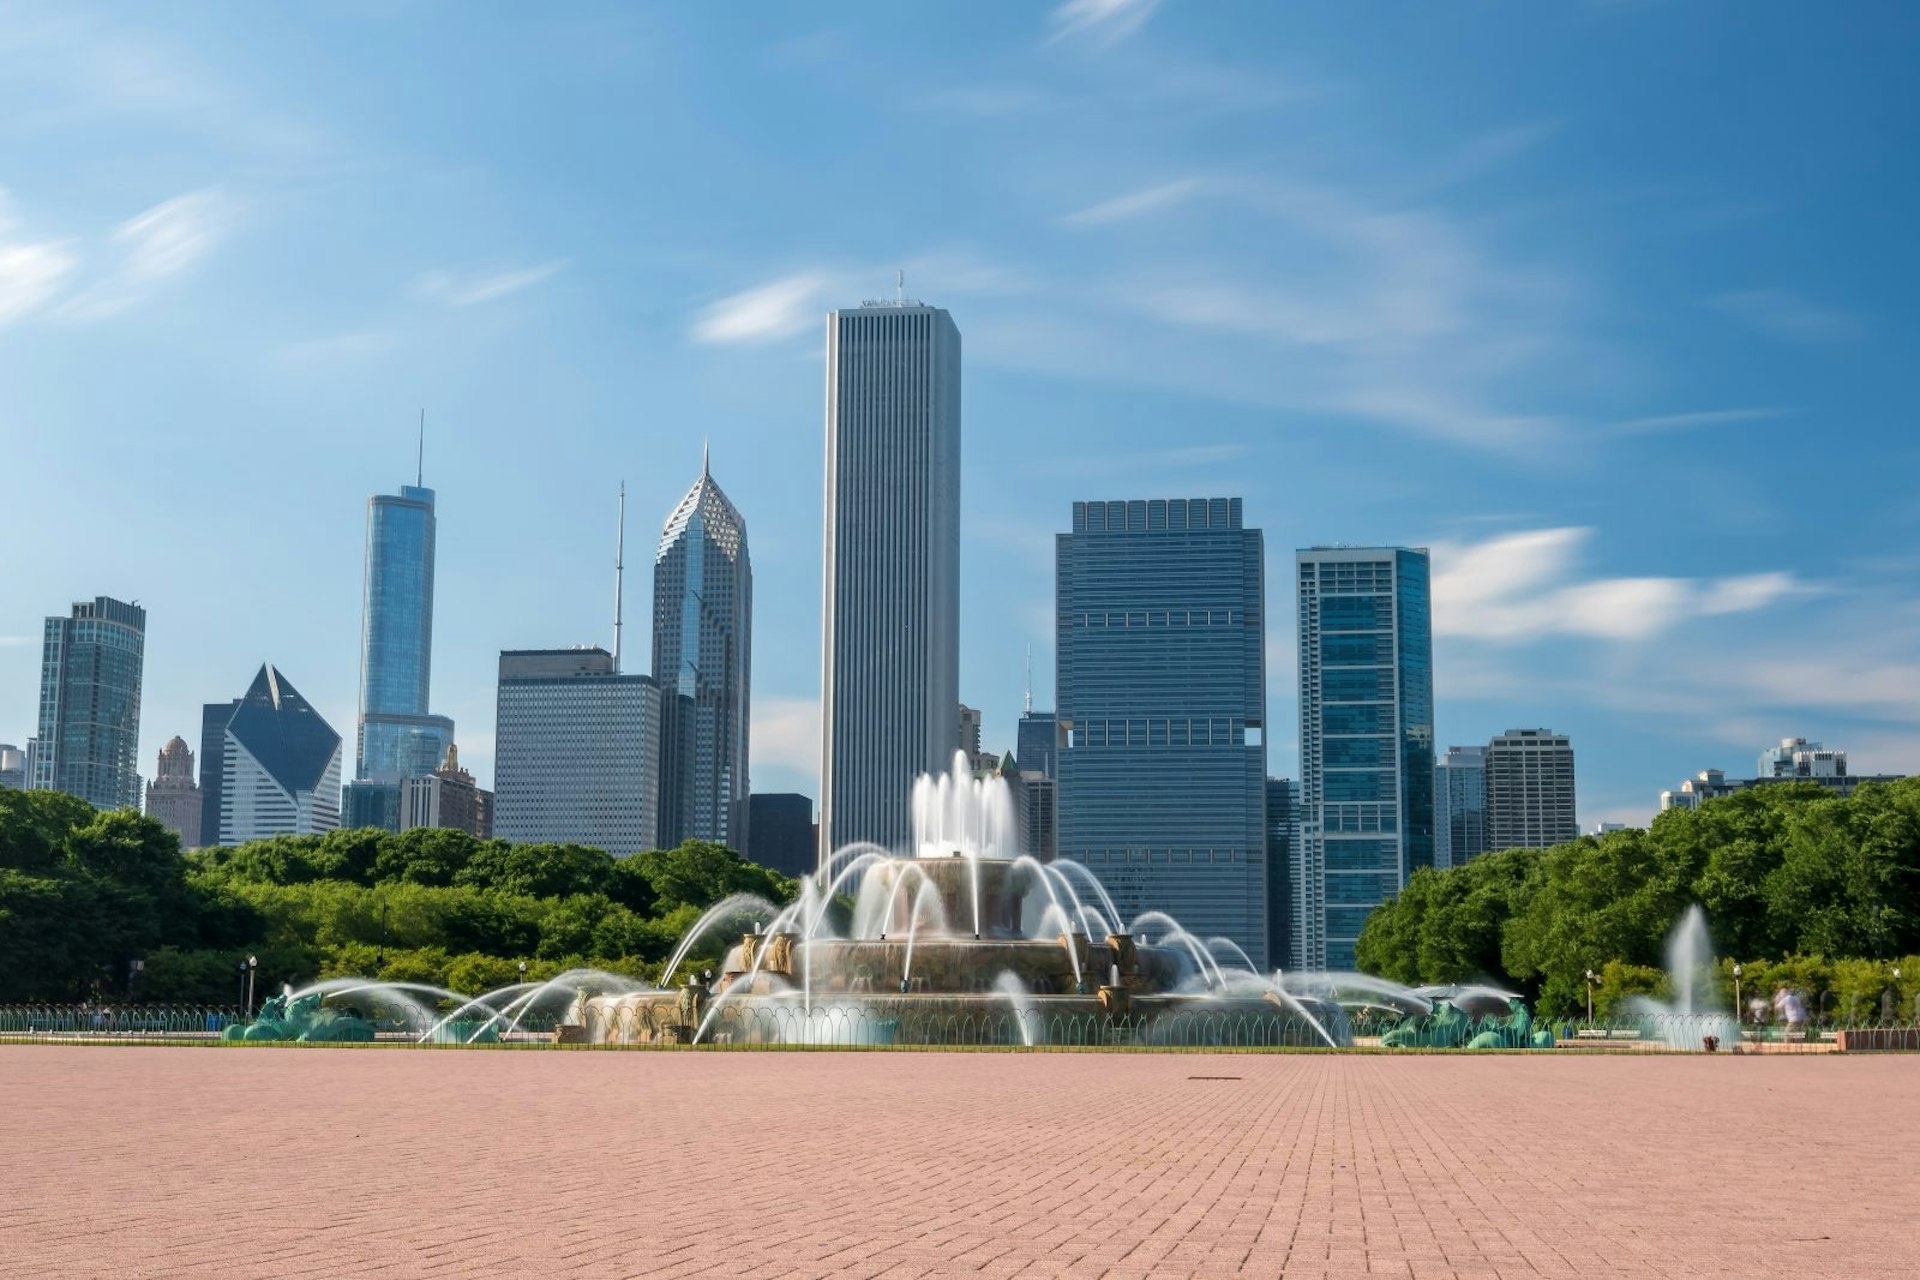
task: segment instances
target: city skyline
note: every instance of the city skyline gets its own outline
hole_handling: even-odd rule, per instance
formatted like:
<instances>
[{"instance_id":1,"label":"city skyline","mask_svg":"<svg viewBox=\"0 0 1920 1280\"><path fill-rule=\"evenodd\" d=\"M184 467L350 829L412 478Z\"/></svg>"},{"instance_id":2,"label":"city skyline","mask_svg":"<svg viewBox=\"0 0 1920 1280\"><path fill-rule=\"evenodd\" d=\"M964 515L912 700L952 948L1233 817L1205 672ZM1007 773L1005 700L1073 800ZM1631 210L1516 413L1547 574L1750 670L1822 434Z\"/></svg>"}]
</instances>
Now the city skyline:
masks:
<instances>
[{"instance_id":1,"label":"city skyline","mask_svg":"<svg viewBox=\"0 0 1920 1280\"><path fill-rule=\"evenodd\" d=\"M1897 274L1909 192L1878 182L1911 114L1886 88L1900 44L1758 14L1739 33L1749 59L1714 58L1723 26L1659 8L1509 21L1416 19L1384 48L1319 17L1165 4L1131 31L1069 30L1014 6L821 27L592 11L593 55L543 85L565 102L518 134L491 117L449 122L397 90L350 19L263 17L299 54L239 60L209 18L100 32L80 5L4 50L6 102L47 132L15 156L1 241L45 272L0 283L11 456L0 499L24 529L63 533L0 584L0 742L33 737L38 619L100 593L150 608L141 762L272 653L337 727L354 721L362 527L339 512L413 467L417 406L426 403L442 523L436 701L463 726L462 758L491 778L492 663L502 648L606 639L602 494L625 472L641 510L667 509L680 485L649 466L709 435L759 533L759 612L795 642L756 658L755 785L818 795L818 319L833 305L889 289L897 265L970 334L959 685L995 749L1013 742L1026 645L1050 669L1048 512L1087 490L1240 492L1275 552L1334 539L1434 547L1438 740L1480 742L1514 724L1550 723L1579 742L1581 821L1648 818L1658 791L1708 765L1743 776L1757 744L1795 733L1845 745L1863 774L1920 771L1920 706L1909 667L1917 612L1896 549L1911 542L1897 310L1876 282ZM563 125L613 149L602 124L654 102L631 68L672 56L686 76L635 164L695 163L727 214L612 176L603 191L534 140ZM1269 724L1293 722L1290 583L1269 576ZM517 82L525 26L504 19L460 31L461 65ZM419 53L442 24L403 14L381 26L433 94L451 72ZM91 36L171 76L131 84L84 75ZM1805 161L1791 180L1724 139L1733 123ZM1789 111L1766 68L1804 53L1811 101ZM879 161L899 179L892 203L838 199ZM1604 73L1627 48L1661 50L1631 92ZM1485 84L1447 48L1503 54L1513 73ZM1813 433L1845 428L1849 446L1786 464ZM84 492L113 518L64 521L59 495ZM716 92L744 59L756 72L743 109ZM848 67L896 64L900 85L854 87ZM1274 733L1269 772L1296 776L1291 734ZM813 166L759 163L791 137ZM1460 88L1438 106L1397 82ZM1712 101L1696 96L1701 59L1715 62ZM381 102L378 130L341 102Z\"/></svg>"}]
</instances>

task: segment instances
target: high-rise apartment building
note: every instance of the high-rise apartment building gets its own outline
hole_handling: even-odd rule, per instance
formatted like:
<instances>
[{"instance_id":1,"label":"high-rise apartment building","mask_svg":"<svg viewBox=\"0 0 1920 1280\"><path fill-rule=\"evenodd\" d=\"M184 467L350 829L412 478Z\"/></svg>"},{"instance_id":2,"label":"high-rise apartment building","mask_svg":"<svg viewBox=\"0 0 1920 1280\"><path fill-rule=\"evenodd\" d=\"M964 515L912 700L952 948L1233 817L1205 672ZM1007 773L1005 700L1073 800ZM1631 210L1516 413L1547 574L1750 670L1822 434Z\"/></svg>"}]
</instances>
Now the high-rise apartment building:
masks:
<instances>
[{"instance_id":1,"label":"high-rise apartment building","mask_svg":"<svg viewBox=\"0 0 1920 1280\"><path fill-rule=\"evenodd\" d=\"M398 829L404 831L419 827L460 830L481 839L490 839L493 833L493 793L478 787L471 773L459 765L456 746L450 745L445 761L431 774L406 779L400 784Z\"/></svg>"},{"instance_id":2,"label":"high-rise apartment building","mask_svg":"<svg viewBox=\"0 0 1920 1280\"><path fill-rule=\"evenodd\" d=\"M1485 751L1487 848L1497 850L1512 848L1544 848L1578 836L1575 799L1574 756L1568 737L1542 729L1513 729L1492 738Z\"/></svg>"},{"instance_id":3,"label":"high-rise apartment building","mask_svg":"<svg viewBox=\"0 0 1920 1280\"><path fill-rule=\"evenodd\" d=\"M1434 792L1434 867L1444 869L1462 865L1488 850L1486 748L1475 746L1450 746L1436 765Z\"/></svg>"},{"instance_id":4,"label":"high-rise apartment building","mask_svg":"<svg viewBox=\"0 0 1920 1280\"><path fill-rule=\"evenodd\" d=\"M142 797L137 762L146 613L140 606L102 596L73 604L69 617L47 617L44 628L38 730L30 788L66 792L102 809L138 809Z\"/></svg>"},{"instance_id":5,"label":"high-rise apartment building","mask_svg":"<svg viewBox=\"0 0 1920 1280\"><path fill-rule=\"evenodd\" d=\"M200 845L202 828L202 792L195 780L193 754L184 739L176 735L160 750L155 778L146 787L145 814L178 835L183 849Z\"/></svg>"},{"instance_id":6,"label":"high-rise apartment building","mask_svg":"<svg viewBox=\"0 0 1920 1280\"><path fill-rule=\"evenodd\" d=\"M812 800L807 796L795 793L754 793L749 800L750 813L747 857L760 865L788 876L799 877L812 874L816 865L816 858Z\"/></svg>"},{"instance_id":7,"label":"high-rise apartment building","mask_svg":"<svg viewBox=\"0 0 1920 1280\"><path fill-rule=\"evenodd\" d=\"M1260 531L1244 528L1240 498L1075 502L1070 533L1056 535L1057 712L1065 740L1058 753L1058 855L1084 863L1106 884L1124 916L1161 908L1198 936L1224 935L1264 968L1268 942L1265 807L1263 542Z\"/></svg>"},{"instance_id":8,"label":"high-rise apartment building","mask_svg":"<svg viewBox=\"0 0 1920 1280\"><path fill-rule=\"evenodd\" d=\"M1292 867L1296 858L1300 827L1300 787L1296 780L1269 777L1266 781L1268 963L1282 960L1291 953L1291 930L1294 914L1291 886Z\"/></svg>"},{"instance_id":9,"label":"high-rise apartment building","mask_svg":"<svg viewBox=\"0 0 1920 1280\"><path fill-rule=\"evenodd\" d=\"M916 303L870 303L832 313L828 319L823 568L821 849L867 840L904 851L910 839L910 790L919 773L949 768L957 733L961 339L948 312Z\"/></svg>"},{"instance_id":10,"label":"high-rise apartment building","mask_svg":"<svg viewBox=\"0 0 1920 1280\"><path fill-rule=\"evenodd\" d=\"M566 649L503 651L500 656L496 722L494 828L496 837L516 842L579 843L622 856L653 848L658 836L661 729L661 690L650 675L616 672L611 653L597 646Z\"/></svg>"},{"instance_id":11,"label":"high-rise apartment building","mask_svg":"<svg viewBox=\"0 0 1920 1280\"><path fill-rule=\"evenodd\" d=\"M667 519L655 558L653 602L653 676L659 690L663 738L660 758L658 845L670 848L690 839L710 840L743 850L748 840L749 745L752 578L745 520L713 480L705 458L701 475Z\"/></svg>"},{"instance_id":12,"label":"high-rise apartment building","mask_svg":"<svg viewBox=\"0 0 1920 1280\"><path fill-rule=\"evenodd\" d=\"M1351 968L1360 927L1373 908L1400 889L1414 869L1432 864L1434 853L1434 744L1429 556L1424 548L1317 547L1297 552L1302 833L1291 887L1296 907L1292 968Z\"/></svg>"},{"instance_id":13,"label":"high-rise apartment building","mask_svg":"<svg viewBox=\"0 0 1920 1280\"><path fill-rule=\"evenodd\" d=\"M339 826L342 739L288 680L271 665L262 666L245 696L238 700L223 728L219 845L230 846L279 835L322 834Z\"/></svg>"},{"instance_id":14,"label":"high-rise apartment building","mask_svg":"<svg viewBox=\"0 0 1920 1280\"><path fill-rule=\"evenodd\" d=\"M0 788L20 790L26 789L27 781L26 752L12 744L0 744Z\"/></svg>"},{"instance_id":15,"label":"high-rise apartment building","mask_svg":"<svg viewBox=\"0 0 1920 1280\"><path fill-rule=\"evenodd\" d=\"M451 720L429 713L436 527L434 490L417 485L402 487L398 495L377 494L368 500L360 689L355 778L397 783L403 777L427 775L441 762L454 733Z\"/></svg>"}]
</instances>

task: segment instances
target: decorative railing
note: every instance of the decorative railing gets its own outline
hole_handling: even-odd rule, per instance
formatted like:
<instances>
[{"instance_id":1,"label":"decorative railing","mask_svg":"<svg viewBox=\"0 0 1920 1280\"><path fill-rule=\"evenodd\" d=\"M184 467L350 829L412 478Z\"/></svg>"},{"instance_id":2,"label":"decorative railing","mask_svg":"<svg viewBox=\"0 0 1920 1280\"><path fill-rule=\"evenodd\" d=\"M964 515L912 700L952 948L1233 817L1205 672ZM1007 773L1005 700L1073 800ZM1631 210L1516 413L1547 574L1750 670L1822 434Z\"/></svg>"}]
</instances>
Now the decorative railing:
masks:
<instances>
[{"instance_id":1,"label":"decorative railing","mask_svg":"<svg viewBox=\"0 0 1920 1280\"><path fill-rule=\"evenodd\" d=\"M422 1021L420 1015L374 1022L376 1041L382 1045L438 1047L475 1045L512 1046L696 1047L717 1050L790 1049L991 1048L1017 1050L1117 1049L1328 1050L1328 1036L1295 1013L1209 1010L1202 1005L1145 1014L1120 1015L1032 1008L892 1011L824 1000L811 1007L717 1004L690 1021L669 1003L590 1007L583 1024L566 1024L553 1012L497 1018L469 1010L443 1022ZM1920 1052L1920 1027L1911 1022L1837 1019L1794 1026L1735 1024L1725 1015L1656 1014L1597 1021L1541 1019L1531 1030L1549 1033L1553 1052L1702 1052L1711 1038L1714 1052ZM230 1006L70 1005L0 1005L0 1042L97 1043L222 1043L250 1022L244 1010ZM1378 1051L1388 1021L1324 1028L1343 1047ZM1464 1046L1424 1045L1385 1053L1466 1052ZM1495 1048L1522 1047L1516 1037Z\"/></svg>"}]
</instances>

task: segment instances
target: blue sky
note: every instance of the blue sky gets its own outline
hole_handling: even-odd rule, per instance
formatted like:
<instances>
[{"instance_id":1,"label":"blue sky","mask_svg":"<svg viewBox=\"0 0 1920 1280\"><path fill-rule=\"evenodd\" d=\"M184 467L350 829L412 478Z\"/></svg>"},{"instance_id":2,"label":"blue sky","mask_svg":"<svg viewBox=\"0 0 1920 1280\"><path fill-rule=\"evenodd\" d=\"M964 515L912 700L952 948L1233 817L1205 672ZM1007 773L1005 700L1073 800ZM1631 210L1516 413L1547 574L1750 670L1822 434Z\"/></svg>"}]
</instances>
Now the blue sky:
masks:
<instances>
[{"instance_id":1,"label":"blue sky","mask_svg":"<svg viewBox=\"0 0 1920 1280\"><path fill-rule=\"evenodd\" d=\"M1295 770L1292 549L1318 542L1430 544L1436 559L1436 691L1443 744L1536 724L1574 735L1583 820L1645 818L1660 789L1707 765L1743 771L1767 741L1797 733L1849 748L1856 772L1920 770L1920 502L1911 298L1917 263L1915 11L1893 4L1298 5L1082 0L1064 4L474 5L424 2L325 6L0 6L0 681L0 742L33 732L40 618L100 592L149 608L142 763L176 732L196 743L200 702L236 696L269 659L352 737L366 495L411 480L416 413L427 410L426 479L441 495L434 709L457 719L464 759L489 778L497 650L609 639L615 485L629 484L629 619L648 617L647 549L712 441L714 474L747 516L756 575L754 786L816 790L823 312L893 288L951 309L965 338L962 693L1009 746L1031 643L1037 706L1050 703L1052 539L1075 499L1239 493L1267 538L1271 772Z\"/></svg>"}]
</instances>

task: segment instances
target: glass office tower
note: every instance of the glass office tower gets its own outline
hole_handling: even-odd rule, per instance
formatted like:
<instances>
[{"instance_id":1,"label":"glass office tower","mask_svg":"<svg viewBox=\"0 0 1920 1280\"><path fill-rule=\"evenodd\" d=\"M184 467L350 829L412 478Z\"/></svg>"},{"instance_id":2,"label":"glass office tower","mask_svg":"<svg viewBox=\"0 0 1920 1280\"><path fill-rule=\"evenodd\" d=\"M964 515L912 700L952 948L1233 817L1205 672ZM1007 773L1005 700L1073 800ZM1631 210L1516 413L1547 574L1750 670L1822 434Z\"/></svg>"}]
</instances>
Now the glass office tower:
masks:
<instances>
[{"instance_id":1,"label":"glass office tower","mask_svg":"<svg viewBox=\"0 0 1920 1280\"><path fill-rule=\"evenodd\" d=\"M1487 760L1485 748L1474 746L1449 746L1437 764L1435 778L1434 866L1443 869L1460 866L1488 850Z\"/></svg>"},{"instance_id":2,"label":"glass office tower","mask_svg":"<svg viewBox=\"0 0 1920 1280\"><path fill-rule=\"evenodd\" d=\"M655 559L653 605L653 677L660 690L663 742L660 760L660 848L672 848L689 839L716 841L743 852L749 847L748 776L752 579L745 520L713 480L704 459L702 474L671 514L664 527Z\"/></svg>"},{"instance_id":3,"label":"glass office tower","mask_svg":"<svg viewBox=\"0 0 1920 1280\"><path fill-rule=\"evenodd\" d=\"M828 325L823 570L822 791L819 822L822 853L861 840L904 851L910 839L910 791L918 774L950 767L957 736L961 336L946 310L904 302L870 302L830 314Z\"/></svg>"},{"instance_id":4,"label":"glass office tower","mask_svg":"<svg viewBox=\"0 0 1920 1280\"><path fill-rule=\"evenodd\" d=\"M1298 551L1300 723L1302 831L1292 887L1296 911L1293 967L1347 969L1354 964L1354 943L1370 910L1401 888L1413 870L1433 864L1434 752L1429 559L1426 549L1322 547Z\"/></svg>"},{"instance_id":5,"label":"glass office tower","mask_svg":"<svg viewBox=\"0 0 1920 1280\"><path fill-rule=\"evenodd\" d=\"M363 643L355 778L397 782L399 778L429 774L441 763L453 735L452 721L429 713L436 521L433 489L404 485L398 495L377 495L369 499L363 603Z\"/></svg>"},{"instance_id":6,"label":"glass office tower","mask_svg":"<svg viewBox=\"0 0 1920 1280\"><path fill-rule=\"evenodd\" d=\"M1057 856L1081 861L1105 882L1125 918L1153 908L1168 911L1197 937L1224 936L1243 948L1257 969L1268 963L1265 810L1263 540L1259 531L1243 528L1240 498L1074 503L1072 532L1056 536L1057 713L1064 742L1057 752Z\"/></svg>"},{"instance_id":7,"label":"glass office tower","mask_svg":"<svg viewBox=\"0 0 1920 1280\"><path fill-rule=\"evenodd\" d=\"M142 790L137 758L143 672L145 611L140 606L102 596L72 605L70 616L45 619L37 740L27 785L32 789L61 791L78 797L101 809L139 809Z\"/></svg>"}]
</instances>

